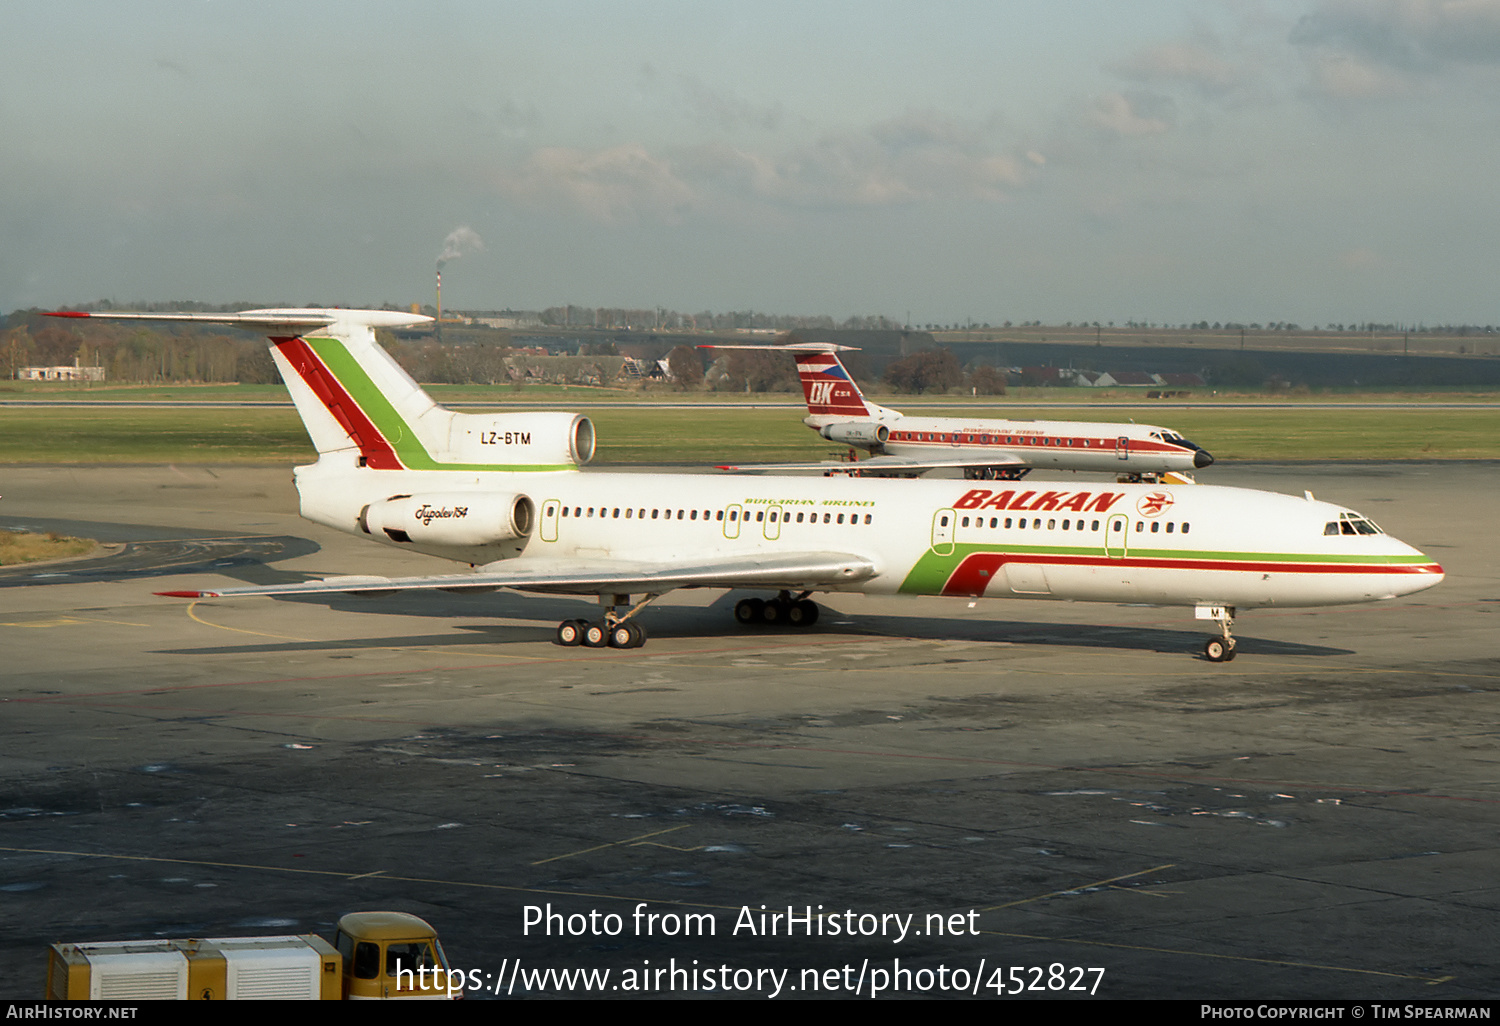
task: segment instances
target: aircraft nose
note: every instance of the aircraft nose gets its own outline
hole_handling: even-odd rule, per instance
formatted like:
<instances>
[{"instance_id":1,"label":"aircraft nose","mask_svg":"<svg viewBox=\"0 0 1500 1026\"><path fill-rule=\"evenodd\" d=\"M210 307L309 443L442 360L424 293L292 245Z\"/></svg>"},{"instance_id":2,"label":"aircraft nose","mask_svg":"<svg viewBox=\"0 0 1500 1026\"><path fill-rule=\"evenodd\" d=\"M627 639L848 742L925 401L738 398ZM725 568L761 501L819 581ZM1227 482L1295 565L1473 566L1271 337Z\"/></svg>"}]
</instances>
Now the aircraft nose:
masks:
<instances>
[{"instance_id":1,"label":"aircraft nose","mask_svg":"<svg viewBox=\"0 0 1500 1026\"><path fill-rule=\"evenodd\" d=\"M1213 456L1205 450L1200 448L1195 452L1193 462L1195 468L1200 469L1206 468L1215 462Z\"/></svg>"}]
</instances>

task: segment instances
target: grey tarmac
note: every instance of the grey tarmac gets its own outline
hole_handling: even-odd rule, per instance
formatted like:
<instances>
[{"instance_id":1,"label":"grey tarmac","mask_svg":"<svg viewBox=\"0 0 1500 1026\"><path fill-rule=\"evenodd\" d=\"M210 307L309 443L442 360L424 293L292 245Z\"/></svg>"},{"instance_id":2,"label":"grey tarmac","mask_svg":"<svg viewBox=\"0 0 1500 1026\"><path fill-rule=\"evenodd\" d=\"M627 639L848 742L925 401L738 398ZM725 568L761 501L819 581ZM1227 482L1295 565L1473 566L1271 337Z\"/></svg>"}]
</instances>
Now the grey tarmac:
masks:
<instances>
[{"instance_id":1,"label":"grey tarmac","mask_svg":"<svg viewBox=\"0 0 1500 1026\"><path fill-rule=\"evenodd\" d=\"M666 965L785 971L788 997L806 971L884 968L1104 967L1099 997L1476 999L1500 996L1499 860L1500 554L1492 528L1499 476L1493 463L1301 466L1218 465L1200 479L1343 501L1444 564L1443 585L1399 603L1242 614L1237 660L1211 665L1199 653L1207 631L1187 610L1022 601L827 597L817 627L800 632L744 631L732 622L733 594L687 591L667 596L642 616L651 638L642 650L562 649L551 643L556 622L595 611L585 600L514 594L182 601L151 592L329 575L434 573L441 565L300 521L289 469L185 467L0 467L0 526L89 533L108 545L80 561L0 570L0 998L39 998L50 941L322 932L347 910L414 911L437 926L453 967L492 973L519 956L530 966L626 969ZM715 922L714 936L638 932L633 923L701 924ZM800 930L731 932L748 908L755 922L818 923ZM558 930L522 932L529 905L558 913ZM910 933L862 932L859 923L910 922Z\"/></svg>"}]
</instances>

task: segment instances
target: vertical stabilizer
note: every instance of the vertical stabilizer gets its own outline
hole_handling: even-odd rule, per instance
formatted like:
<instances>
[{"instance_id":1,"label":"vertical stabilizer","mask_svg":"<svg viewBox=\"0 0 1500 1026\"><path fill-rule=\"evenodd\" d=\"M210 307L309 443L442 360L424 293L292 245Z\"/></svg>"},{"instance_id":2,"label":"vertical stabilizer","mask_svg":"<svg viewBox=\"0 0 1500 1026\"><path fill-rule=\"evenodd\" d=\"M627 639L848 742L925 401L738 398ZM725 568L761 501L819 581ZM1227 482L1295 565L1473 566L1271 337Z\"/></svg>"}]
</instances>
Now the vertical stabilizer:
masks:
<instances>
[{"instance_id":1,"label":"vertical stabilizer","mask_svg":"<svg viewBox=\"0 0 1500 1026\"><path fill-rule=\"evenodd\" d=\"M866 400L835 352L830 349L797 352L795 358L810 417L828 417L841 419L894 418L900 414Z\"/></svg>"}]
</instances>

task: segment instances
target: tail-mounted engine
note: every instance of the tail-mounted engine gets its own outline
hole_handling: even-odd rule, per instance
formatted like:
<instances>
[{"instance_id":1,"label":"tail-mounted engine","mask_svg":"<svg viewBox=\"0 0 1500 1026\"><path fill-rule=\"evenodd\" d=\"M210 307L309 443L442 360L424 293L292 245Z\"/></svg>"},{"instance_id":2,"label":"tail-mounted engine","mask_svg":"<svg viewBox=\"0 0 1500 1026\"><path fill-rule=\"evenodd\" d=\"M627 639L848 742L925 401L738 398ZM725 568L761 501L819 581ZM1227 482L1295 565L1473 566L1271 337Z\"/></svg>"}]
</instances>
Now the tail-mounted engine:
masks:
<instances>
[{"instance_id":1,"label":"tail-mounted engine","mask_svg":"<svg viewBox=\"0 0 1500 1026\"><path fill-rule=\"evenodd\" d=\"M523 538L531 533L535 520L535 505L527 495L518 494L454 492L396 496L364 507L359 514L359 526L367 534L387 537L395 542L458 547L483 547Z\"/></svg>"},{"instance_id":2,"label":"tail-mounted engine","mask_svg":"<svg viewBox=\"0 0 1500 1026\"><path fill-rule=\"evenodd\" d=\"M820 434L826 439L843 444L867 448L883 446L889 438L889 429L886 425L871 421L837 421L821 427Z\"/></svg>"},{"instance_id":3,"label":"tail-mounted engine","mask_svg":"<svg viewBox=\"0 0 1500 1026\"><path fill-rule=\"evenodd\" d=\"M453 413L448 433L446 460L458 463L506 465L534 467L587 464L594 456L596 442L595 429L590 419L583 415L561 412L527 412L523 413L484 414Z\"/></svg>"}]
</instances>

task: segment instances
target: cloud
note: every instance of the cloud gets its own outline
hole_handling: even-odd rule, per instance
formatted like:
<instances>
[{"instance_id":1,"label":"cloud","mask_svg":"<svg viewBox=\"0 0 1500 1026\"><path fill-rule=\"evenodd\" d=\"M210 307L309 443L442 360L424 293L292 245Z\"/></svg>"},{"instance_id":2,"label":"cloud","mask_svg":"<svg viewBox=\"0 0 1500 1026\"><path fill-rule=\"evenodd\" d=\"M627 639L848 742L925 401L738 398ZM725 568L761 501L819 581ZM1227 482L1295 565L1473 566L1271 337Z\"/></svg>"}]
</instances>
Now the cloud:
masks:
<instances>
[{"instance_id":1,"label":"cloud","mask_svg":"<svg viewBox=\"0 0 1500 1026\"><path fill-rule=\"evenodd\" d=\"M1164 133L1170 128L1167 121L1159 117L1144 116L1136 109L1141 103L1138 97L1135 101L1118 91L1097 96L1088 118L1092 125L1107 132L1124 137L1139 137Z\"/></svg>"},{"instance_id":2,"label":"cloud","mask_svg":"<svg viewBox=\"0 0 1500 1026\"><path fill-rule=\"evenodd\" d=\"M597 220L615 222L654 219L675 221L698 201L693 189L678 177L669 161L649 154L643 145L630 143L593 151L555 147L536 150L515 173L501 173L497 183L501 192L521 201L579 211Z\"/></svg>"},{"instance_id":3,"label":"cloud","mask_svg":"<svg viewBox=\"0 0 1500 1026\"><path fill-rule=\"evenodd\" d=\"M860 132L831 134L776 155L720 141L658 154L637 143L593 151L551 148L534 152L517 172L500 176L500 190L518 199L565 207L602 221L637 219L676 220L692 209L707 209L725 202L769 204L790 207L868 207L957 200L999 201L1040 173L1046 159L1034 152L1015 155L995 151L981 131L928 111L907 113Z\"/></svg>"},{"instance_id":4,"label":"cloud","mask_svg":"<svg viewBox=\"0 0 1500 1026\"><path fill-rule=\"evenodd\" d=\"M1311 60L1312 87L1316 93L1338 100L1367 100L1387 98L1405 94L1411 87L1410 77L1394 69L1369 62L1347 53L1318 53Z\"/></svg>"},{"instance_id":5,"label":"cloud","mask_svg":"<svg viewBox=\"0 0 1500 1026\"><path fill-rule=\"evenodd\" d=\"M678 82L694 121L731 132L746 128L773 131L780 126L785 112L780 102L758 106L731 94L712 88L696 77L681 75Z\"/></svg>"},{"instance_id":6,"label":"cloud","mask_svg":"<svg viewBox=\"0 0 1500 1026\"><path fill-rule=\"evenodd\" d=\"M1241 84L1249 74L1246 68L1223 58L1206 46L1197 43L1177 42L1160 44L1148 48L1114 67L1116 73L1131 80L1152 83L1182 83L1212 94L1225 92Z\"/></svg>"},{"instance_id":7,"label":"cloud","mask_svg":"<svg viewBox=\"0 0 1500 1026\"><path fill-rule=\"evenodd\" d=\"M1350 54L1363 61L1416 73L1438 73L1455 64L1500 65L1500 0L1325 0L1318 9L1300 19L1290 35L1291 44Z\"/></svg>"}]
</instances>

